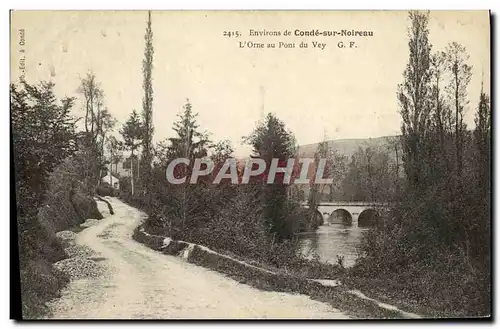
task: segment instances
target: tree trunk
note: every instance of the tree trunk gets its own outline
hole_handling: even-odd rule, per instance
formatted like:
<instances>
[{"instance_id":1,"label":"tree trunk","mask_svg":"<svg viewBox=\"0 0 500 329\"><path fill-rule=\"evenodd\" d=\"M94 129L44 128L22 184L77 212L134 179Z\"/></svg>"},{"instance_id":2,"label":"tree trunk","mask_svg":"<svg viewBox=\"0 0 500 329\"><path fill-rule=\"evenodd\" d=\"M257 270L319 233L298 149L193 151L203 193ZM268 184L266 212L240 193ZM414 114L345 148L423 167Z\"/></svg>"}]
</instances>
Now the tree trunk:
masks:
<instances>
[{"instance_id":1,"label":"tree trunk","mask_svg":"<svg viewBox=\"0 0 500 329\"><path fill-rule=\"evenodd\" d=\"M113 175L112 166L112 162L110 165L110 184L112 188L113 186L113 177L112 173Z\"/></svg>"},{"instance_id":2,"label":"tree trunk","mask_svg":"<svg viewBox=\"0 0 500 329\"><path fill-rule=\"evenodd\" d=\"M133 149L131 155L130 161L131 160L130 164L131 168L131 194L134 195L134 172L133 155L134 157Z\"/></svg>"},{"instance_id":3,"label":"tree trunk","mask_svg":"<svg viewBox=\"0 0 500 329\"><path fill-rule=\"evenodd\" d=\"M137 174L136 176L139 180L140 178L140 164L139 157L138 155L136 163L137 169Z\"/></svg>"}]
</instances>

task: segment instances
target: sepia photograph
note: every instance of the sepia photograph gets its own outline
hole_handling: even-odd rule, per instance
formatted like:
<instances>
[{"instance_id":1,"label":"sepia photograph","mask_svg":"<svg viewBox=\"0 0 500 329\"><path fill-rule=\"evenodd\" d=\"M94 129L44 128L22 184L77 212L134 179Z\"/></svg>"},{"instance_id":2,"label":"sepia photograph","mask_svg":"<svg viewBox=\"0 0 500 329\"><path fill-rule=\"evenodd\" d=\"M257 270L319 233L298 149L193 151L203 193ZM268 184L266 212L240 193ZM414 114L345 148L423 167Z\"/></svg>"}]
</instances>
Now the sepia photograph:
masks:
<instances>
[{"instance_id":1,"label":"sepia photograph","mask_svg":"<svg viewBox=\"0 0 500 329\"><path fill-rule=\"evenodd\" d=\"M491 13L487 10L381 10L375 11L293 10L10 10L10 43L11 287L11 318L18 320L224 320L228 319L351 320L492 319L492 248Z\"/></svg>"}]
</instances>

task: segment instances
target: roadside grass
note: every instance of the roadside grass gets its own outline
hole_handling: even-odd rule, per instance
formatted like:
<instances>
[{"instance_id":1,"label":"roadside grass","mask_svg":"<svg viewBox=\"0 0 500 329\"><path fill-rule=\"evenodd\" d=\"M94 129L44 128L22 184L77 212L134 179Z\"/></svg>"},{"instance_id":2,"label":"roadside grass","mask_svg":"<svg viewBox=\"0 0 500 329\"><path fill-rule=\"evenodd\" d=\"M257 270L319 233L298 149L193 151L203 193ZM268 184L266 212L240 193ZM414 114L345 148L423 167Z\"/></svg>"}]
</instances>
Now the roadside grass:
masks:
<instances>
[{"instance_id":1,"label":"roadside grass","mask_svg":"<svg viewBox=\"0 0 500 329\"><path fill-rule=\"evenodd\" d=\"M402 269L400 273L381 275L374 275L370 277L362 276L351 273L347 273L340 279L346 284L362 291L383 302L390 303L402 309L419 314L427 318L461 318L483 316L489 316L480 314L486 306L480 296L474 296L476 300L470 300L470 290L482 291L486 288L477 284L464 283L459 275L448 274L440 271L427 271L423 270L419 273L408 274L407 270Z\"/></svg>"},{"instance_id":2,"label":"roadside grass","mask_svg":"<svg viewBox=\"0 0 500 329\"><path fill-rule=\"evenodd\" d=\"M361 291L362 291L371 297L385 303L389 303L401 309L407 310L407 311L419 314L426 318L447 317L451 313L446 313L446 311L439 311L439 307L435 308L435 303L431 303L425 304L413 298L409 297L408 290L404 284L390 278L375 278L357 277L352 275L346 274L341 279L343 283ZM438 298L437 302L442 301L442 298ZM441 302L439 306L443 306Z\"/></svg>"}]
</instances>

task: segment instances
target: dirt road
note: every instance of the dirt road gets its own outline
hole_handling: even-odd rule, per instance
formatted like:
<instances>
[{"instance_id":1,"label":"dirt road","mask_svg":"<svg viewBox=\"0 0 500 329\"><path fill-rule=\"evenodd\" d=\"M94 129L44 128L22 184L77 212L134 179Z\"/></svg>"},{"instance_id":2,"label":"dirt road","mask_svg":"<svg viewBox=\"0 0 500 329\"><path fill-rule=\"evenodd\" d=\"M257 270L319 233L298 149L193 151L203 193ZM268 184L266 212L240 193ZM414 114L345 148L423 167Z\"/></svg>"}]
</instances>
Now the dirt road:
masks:
<instances>
[{"instance_id":1,"label":"dirt road","mask_svg":"<svg viewBox=\"0 0 500 329\"><path fill-rule=\"evenodd\" d=\"M182 258L164 255L134 241L131 237L134 228L138 226L144 217L142 212L127 205L115 198L109 198L116 214L106 217L97 224L80 232L76 240L77 244L90 247L99 254L98 263L105 267L105 274L97 278L74 280L63 292L63 296L51 303L52 318L67 318L160 319L183 318L199 319L218 318L346 318L348 317L327 304L314 301L304 295L296 295L274 292L265 292L237 282L218 273L186 262Z\"/></svg>"}]
</instances>

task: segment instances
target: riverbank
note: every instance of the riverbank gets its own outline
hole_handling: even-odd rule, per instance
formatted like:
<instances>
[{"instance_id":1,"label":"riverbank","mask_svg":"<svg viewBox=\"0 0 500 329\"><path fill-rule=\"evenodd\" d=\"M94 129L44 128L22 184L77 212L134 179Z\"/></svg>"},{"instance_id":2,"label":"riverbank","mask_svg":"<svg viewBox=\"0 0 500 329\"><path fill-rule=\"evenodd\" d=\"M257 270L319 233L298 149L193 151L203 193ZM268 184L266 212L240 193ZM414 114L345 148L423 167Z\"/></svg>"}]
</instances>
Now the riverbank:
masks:
<instances>
[{"instance_id":1,"label":"riverbank","mask_svg":"<svg viewBox=\"0 0 500 329\"><path fill-rule=\"evenodd\" d=\"M445 268L441 270L428 265L409 264L398 267L393 272L380 273L377 262L356 261L358 254L357 248L361 246L363 233L369 234L374 233L369 229L361 229L355 226L347 226L340 224L322 225L317 231L299 234L307 252L309 248L317 255L320 261L333 263L337 261L336 256L345 257L344 262L346 270L340 274L339 279L346 285L382 302L394 305L401 309L431 318L461 318L476 315L474 303L468 302L468 296L460 295L457 288L463 284L460 272L448 273ZM474 289L471 281L469 291Z\"/></svg>"},{"instance_id":2,"label":"riverbank","mask_svg":"<svg viewBox=\"0 0 500 329\"><path fill-rule=\"evenodd\" d=\"M475 282L463 282L461 277L454 273L449 273L435 269L422 267L415 265L410 268L404 267L397 273L378 274L366 275L366 273L356 273L359 269L355 266L347 271L341 280L351 287L360 290L382 302L389 303L403 309L420 314L427 318L442 318L455 319L476 317L488 319L491 314L477 315L477 309L482 305L477 305L471 302L470 297L480 293L481 283ZM463 286L467 287L467 295L463 293ZM483 283L486 287L490 283L484 279Z\"/></svg>"},{"instance_id":3,"label":"riverbank","mask_svg":"<svg viewBox=\"0 0 500 329\"><path fill-rule=\"evenodd\" d=\"M176 241L167 237L151 234L145 231L144 227L140 226L134 231L133 238L151 248L164 254L182 257L188 262L214 270L227 276L237 281L265 291L273 291L304 294L315 300L327 303L354 318L366 319L371 318L393 319L404 318L420 318L417 314L403 311L394 306L380 302L366 296L361 292L341 283L337 280L316 278L305 278L299 274L289 270L285 271L265 264L250 263L234 255L229 256L200 245L183 241ZM342 278L342 274L336 273L337 278Z\"/></svg>"}]
</instances>

